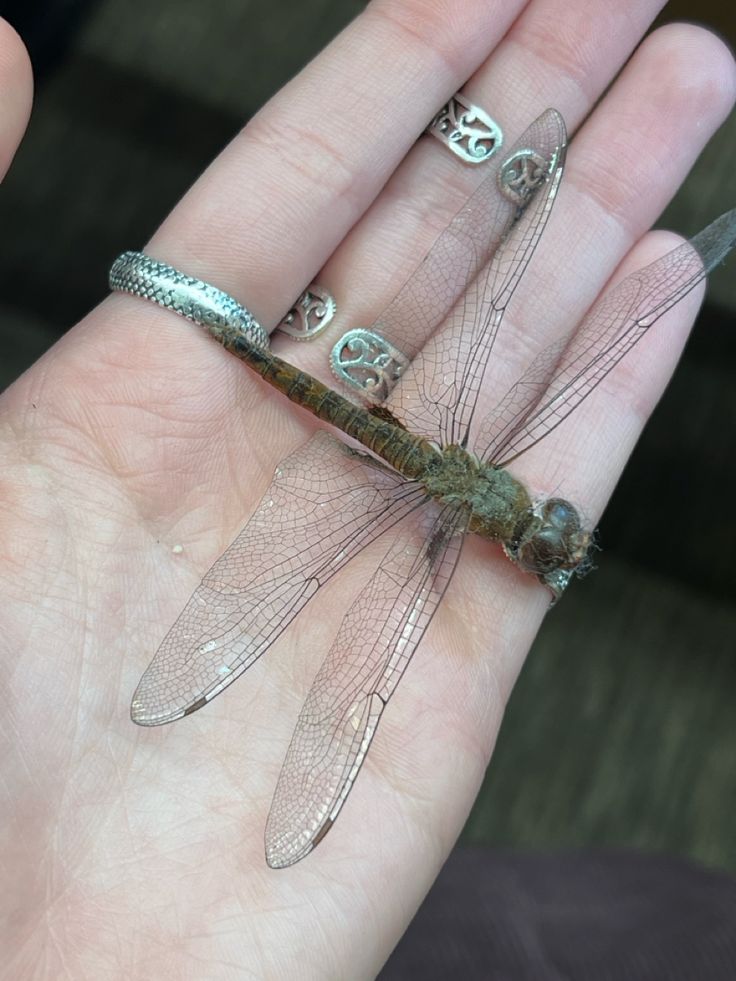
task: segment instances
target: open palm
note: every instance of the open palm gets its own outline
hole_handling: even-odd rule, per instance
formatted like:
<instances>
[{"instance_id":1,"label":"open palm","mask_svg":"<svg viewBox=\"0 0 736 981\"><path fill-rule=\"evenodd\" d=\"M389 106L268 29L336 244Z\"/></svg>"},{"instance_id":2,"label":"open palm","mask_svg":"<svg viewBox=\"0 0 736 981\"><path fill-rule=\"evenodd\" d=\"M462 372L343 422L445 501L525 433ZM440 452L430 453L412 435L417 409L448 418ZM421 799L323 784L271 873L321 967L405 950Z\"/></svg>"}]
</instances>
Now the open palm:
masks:
<instances>
[{"instance_id":1,"label":"open palm","mask_svg":"<svg viewBox=\"0 0 736 981\"><path fill-rule=\"evenodd\" d=\"M314 600L282 640L227 694L176 726L140 731L129 720L129 699L142 670L201 576L253 512L281 459L311 436L315 423L256 379L198 330L174 315L127 296L114 296L95 310L4 394L1 408L3 647L3 867L12 916L4 942L8 977L180 978L373 976L397 940L457 837L481 779L511 686L549 601L545 590L510 566L494 548L473 540L404 684L387 712L361 779L335 831L311 858L284 873L265 867L262 831L280 765L303 698L346 610L380 551L355 562ZM497 117L511 141L548 105L558 107L574 131L638 42L657 4L558 4L418 3L373 3L325 52L265 107L205 173L146 247L148 252L233 293L268 327L276 323L305 284L316 277L338 298L341 325L371 322L479 180L428 139L410 146L438 106L472 74L465 91ZM672 245L644 235L733 101L736 82L731 57L717 39L693 27L671 27L650 37L579 131L569 155L566 184L533 271L540 291L525 304L525 330L541 330L552 317L574 324L608 283ZM561 487L595 521L679 355L698 297L681 304L567 424L520 462L519 473L540 493ZM16 37L3 30L2 83L9 94L0 131L6 161L19 137L28 100L28 73ZM277 352L324 379L329 339L297 348L275 341Z\"/></svg>"}]
</instances>

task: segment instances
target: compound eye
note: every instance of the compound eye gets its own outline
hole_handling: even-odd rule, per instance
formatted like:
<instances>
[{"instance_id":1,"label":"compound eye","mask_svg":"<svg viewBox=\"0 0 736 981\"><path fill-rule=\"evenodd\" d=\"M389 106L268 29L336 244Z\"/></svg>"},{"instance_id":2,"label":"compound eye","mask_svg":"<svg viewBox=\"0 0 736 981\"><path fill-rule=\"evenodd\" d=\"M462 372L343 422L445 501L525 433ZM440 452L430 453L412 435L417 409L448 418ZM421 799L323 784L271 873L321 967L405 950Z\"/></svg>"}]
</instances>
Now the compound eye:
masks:
<instances>
[{"instance_id":1,"label":"compound eye","mask_svg":"<svg viewBox=\"0 0 736 981\"><path fill-rule=\"evenodd\" d=\"M541 575L563 568L571 568L579 563L586 546L583 540L587 538L581 528L580 519L576 509L568 502L562 499L553 498L546 501L535 509L537 521L535 529L527 539L521 542L517 550L516 559L522 567Z\"/></svg>"},{"instance_id":2,"label":"compound eye","mask_svg":"<svg viewBox=\"0 0 736 981\"><path fill-rule=\"evenodd\" d=\"M539 512L543 522L543 531L554 529L563 535L573 534L581 529L580 518L575 508L567 501L563 499L551 498L542 505Z\"/></svg>"}]
</instances>

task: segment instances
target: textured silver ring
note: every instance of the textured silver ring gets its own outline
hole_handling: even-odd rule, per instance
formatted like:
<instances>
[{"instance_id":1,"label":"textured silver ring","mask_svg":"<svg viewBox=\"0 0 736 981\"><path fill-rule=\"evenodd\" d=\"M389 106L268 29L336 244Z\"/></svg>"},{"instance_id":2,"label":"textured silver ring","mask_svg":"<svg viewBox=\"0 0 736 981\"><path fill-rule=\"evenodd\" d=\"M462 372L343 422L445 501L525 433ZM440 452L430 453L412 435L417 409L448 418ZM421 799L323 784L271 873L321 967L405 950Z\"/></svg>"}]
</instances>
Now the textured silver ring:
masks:
<instances>
[{"instance_id":1,"label":"textured silver ring","mask_svg":"<svg viewBox=\"0 0 736 981\"><path fill-rule=\"evenodd\" d=\"M471 102L457 92L433 118L426 131L439 140L452 152L466 163L477 164L483 163L496 153L503 143L503 134L501 128L485 110Z\"/></svg>"},{"instance_id":2,"label":"textured silver ring","mask_svg":"<svg viewBox=\"0 0 736 981\"><path fill-rule=\"evenodd\" d=\"M226 326L234 328L246 336L251 344L260 348L269 348L269 336L247 309L225 292L203 281L187 275L167 264L154 259L144 253L130 251L122 254L113 263L109 275L109 286L114 291L126 292L152 301L204 327L218 329Z\"/></svg>"}]
</instances>

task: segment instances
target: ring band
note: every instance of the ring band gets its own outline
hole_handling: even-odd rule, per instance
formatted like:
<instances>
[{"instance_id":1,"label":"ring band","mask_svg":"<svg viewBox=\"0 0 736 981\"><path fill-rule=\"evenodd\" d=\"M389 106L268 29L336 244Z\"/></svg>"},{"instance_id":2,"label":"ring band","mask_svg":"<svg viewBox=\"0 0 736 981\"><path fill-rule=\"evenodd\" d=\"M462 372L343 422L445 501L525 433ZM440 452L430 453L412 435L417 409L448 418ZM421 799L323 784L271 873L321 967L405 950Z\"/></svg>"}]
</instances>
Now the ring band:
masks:
<instances>
[{"instance_id":1,"label":"ring band","mask_svg":"<svg viewBox=\"0 0 736 981\"><path fill-rule=\"evenodd\" d=\"M330 354L330 366L334 374L340 382L361 395L363 399L376 405L386 400L393 389L411 363L408 356L375 331L357 327L345 333L334 346Z\"/></svg>"},{"instance_id":2,"label":"ring band","mask_svg":"<svg viewBox=\"0 0 736 981\"><path fill-rule=\"evenodd\" d=\"M152 301L165 308L169 309L206 328L216 328L212 333L217 333L218 328L231 327L246 335L250 343L260 348L269 348L269 336L249 311L228 294L203 281L187 275L167 264L156 260L141 252L128 251L122 254L113 263L109 275L109 286L114 291L126 292Z\"/></svg>"},{"instance_id":3,"label":"ring band","mask_svg":"<svg viewBox=\"0 0 736 981\"><path fill-rule=\"evenodd\" d=\"M336 305L334 297L325 288L318 285L312 284L302 292L291 308L278 324L277 329L297 340L302 341L312 340L322 332L332 321L336 312Z\"/></svg>"},{"instance_id":4,"label":"ring band","mask_svg":"<svg viewBox=\"0 0 736 981\"><path fill-rule=\"evenodd\" d=\"M484 163L503 145L503 134L500 127L485 110L469 101L457 92L435 116L427 128L426 132L437 138L452 152L466 163L477 164Z\"/></svg>"}]
</instances>

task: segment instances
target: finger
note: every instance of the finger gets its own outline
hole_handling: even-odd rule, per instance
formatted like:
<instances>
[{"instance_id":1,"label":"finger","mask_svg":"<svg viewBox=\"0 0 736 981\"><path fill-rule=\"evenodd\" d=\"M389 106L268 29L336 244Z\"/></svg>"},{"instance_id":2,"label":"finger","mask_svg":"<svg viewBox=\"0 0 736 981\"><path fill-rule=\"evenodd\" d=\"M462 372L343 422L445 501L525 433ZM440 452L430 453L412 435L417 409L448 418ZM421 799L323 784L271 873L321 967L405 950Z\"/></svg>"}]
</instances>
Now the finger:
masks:
<instances>
[{"instance_id":1,"label":"finger","mask_svg":"<svg viewBox=\"0 0 736 981\"><path fill-rule=\"evenodd\" d=\"M32 100L33 86L31 65L26 50L17 34L7 22L0 19L0 180L5 175L20 143L29 118Z\"/></svg>"},{"instance_id":2,"label":"finger","mask_svg":"<svg viewBox=\"0 0 736 981\"><path fill-rule=\"evenodd\" d=\"M375 194L439 105L483 59L521 7L521 0L511 4L474 0L460 5L404 0L374 4L267 105L212 165L154 236L149 252L232 293L268 325L282 315ZM182 483L176 477L183 455L193 454L192 475L203 465L212 475L212 501L231 500L242 516L242 503L228 474L233 446L248 447L239 457L249 492L258 496L258 460L264 460L262 479L304 434L296 413L273 408L260 382L179 317L129 296L115 295L63 339L47 362L47 410L67 421L72 413L66 391L83 380L86 391L103 388L105 405L122 407L114 425L120 437L109 460L113 472L133 476L135 498L168 511L174 486L183 497ZM94 408L83 424L96 441L112 413ZM266 427L273 437L253 455L252 434ZM153 392L163 394L150 415ZM150 443L141 439L141 428L151 433ZM16 396L28 400L26 387L20 387ZM152 475L144 483L137 479L142 471ZM201 480L190 486L200 496ZM182 426L182 412L193 424ZM215 521L223 522L219 504Z\"/></svg>"},{"instance_id":3,"label":"finger","mask_svg":"<svg viewBox=\"0 0 736 981\"><path fill-rule=\"evenodd\" d=\"M677 27L655 33L641 49L574 141L556 209L540 246L504 318L474 418L481 422L522 374L532 357L559 337L569 336L627 250L651 223L681 181L702 146L730 108L733 96L733 66L730 54L717 38L697 28ZM548 451L542 456L553 465L541 486L537 455L521 458L517 469L539 493L558 486L563 462ZM416 366L422 373L442 371L443 334L429 342ZM471 433L470 446L481 455L487 446L477 441L482 424ZM411 412L411 378L397 389L397 405L401 416L403 387L409 382L408 404ZM458 317L456 331L471 329ZM688 140L679 139L680 132L691 134Z\"/></svg>"},{"instance_id":4,"label":"finger","mask_svg":"<svg viewBox=\"0 0 736 981\"><path fill-rule=\"evenodd\" d=\"M733 57L718 38L701 29L677 25L658 31L647 40L619 80L579 134L571 149L557 209L527 276L524 289L511 311L485 394L485 406L492 404L491 390L503 391L518 377L529 354L577 324L624 258L625 262L615 274L613 281L654 259L653 241L644 241L627 256L678 187L706 142L733 106L736 88ZM697 307L697 298L693 295L653 328L639 346L605 379L596 393L536 449L520 458L517 469L543 492L561 488L588 511L591 522L597 519L648 415L674 368ZM641 386L636 397L630 377L632 370ZM626 391L630 409L615 406ZM649 364L644 377L636 373L640 364Z\"/></svg>"},{"instance_id":5,"label":"finger","mask_svg":"<svg viewBox=\"0 0 736 981\"><path fill-rule=\"evenodd\" d=\"M649 220L648 209L660 209L733 102L735 84L732 57L717 39L703 31L677 27L653 34L582 129L572 147L556 211L524 280L525 291L510 320L502 325L499 341L509 332L541 343L543 335L575 324L605 284L627 246ZM411 772L428 774L416 797L427 800L432 786L454 787L459 793L443 793L439 816L434 798L434 826L455 828L483 770L503 706L550 600L546 590L516 569L491 544L471 539L430 634L430 653L396 701L383 743L396 750L396 731L415 726L411 760L402 762ZM512 467L536 493L568 496L594 522L678 356L698 298L690 296L667 315L573 416ZM419 760L424 742L431 747L438 728L448 735L447 761L463 758L474 763L461 775L452 770L451 761L440 773L435 759ZM668 248L651 237L635 249L615 277L622 276ZM521 361L528 348L494 350L493 364L504 367L506 352ZM427 827L428 814L416 807L416 826ZM691 141L671 140L674 131L691 133ZM518 363L509 368L515 379L520 371Z\"/></svg>"},{"instance_id":6,"label":"finger","mask_svg":"<svg viewBox=\"0 0 736 981\"><path fill-rule=\"evenodd\" d=\"M220 287L243 299L264 324L270 325L281 316L369 204L442 102L479 64L501 36L522 5L472 0L459 7L449 3L428 4L410 0L386 2L373 2L332 44L259 112L199 180L152 239L149 250L201 278L215 279Z\"/></svg>"},{"instance_id":7,"label":"finger","mask_svg":"<svg viewBox=\"0 0 736 981\"><path fill-rule=\"evenodd\" d=\"M549 0L537 0L527 8L492 54L462 89L470 99L487 109L503 128L506 142L498 158L545 108L553 106L561 112L570 130L574 130L619 70L662 4L629 2L615 7L598 0L586 4L583 18L579 4ZM335 325L309 345L290 345L275 335L274 350L325 380L329 350L344 330L371 324L415 269L436 238L484 177L488 168L464 166L433 139L419 140L379 197L318 276L319 284L327 287L337 299L338 315ZM401 341L391 339L401 349Z\"/></svg>"},{"instance_id":8,"label":"finger","mask_svg":"<svg viewBox=\"0 0 736 981\"><path fill-rule=\"evenodd\" d=\"M675 44L680 27L653 35L581 131L573 146L557 210L526 278L539 293L524 293L523 323L535 335L540 323L556 331L578 319L605 283L620 256L648 219L648 210L660 208L732 104L736 87L732 57L720 42L702 32L686 32L687 44ZM427 856L445 855L462 823L481 780L508 695L550 600L545 590L502 558L492 545L473 538L467 542L462 561L429 634L422 665L395 700L373 752L373 762L393 775L407 776L408 796L395 858L412 842L429 838ZM568 420L514 465L514 472L527 479L532 490L568 496L594 523L678 357L699 299L694 292L667 314ZM615 282L675 245L674 237L651 234L633 248L612 278ZM435 748L441 738L445 747L439 759ZM688 142L672 137L687 132ZM503 323L503 332L516 325Z\"/></svg>"},{"instance_id":9,"label":"finger","mask_svg":"<svg viewBox=\"0 0 736 981\"><path fill-rule=\"evenodd\" d=\"M522 5L474 0L463 3L376 2L259 113L200 179L152 239L148 252L235 295L266 325L272 326L286 311L383 184L438 107L481 62ZM150 412L151 391L166 391L166 398L157 403L155 460L160 463L159 445L166 444L171 470L178 468L182 444L191 447L197 440L182 441L179 406L205 427L206 466L224 482L233 445L244 445L243 429L260 432L266 425L272 436L261 455L264 474L305 435L297 412L274 409L260 382L178 317L132 297L117 294L75 331L66 336L56 354L56 369L63 363L90 386L90 362L104 372L108 397ZM113 465L118 473L138 472L142 444L127 415ZM169 506L171 489L153 478L145 485L145 497ZM254 460L243 454L241 460L253 485ZM224 485L213 490L213 498L233 495ZM69 384L61 377L56 392ZM170 439L160 439L162 424Z\"/></svg>"},{"instance_id":10,"label":"finger","mask_svg":"<svg viewBox=\"0 0 736 981\"><path fill-rule=\"evenodd\" d=\"M480 422L522 373L534 355L556 339L570 334L630 247L650 225L683 178L699 151L731 107L733 96L733 63L730 53L715 36L696 28L677 26L657 32L648 39L578 135L569 152L565 176L553 216L500 329L475 416ZM540 480L536 455L520 459L517 470L530 480ZM427 362L439 360L439 345L433 340L424 351ZM537 490L544 491L550 479L560 480L556 469ZM544 459L554 461L547 442ZM685 141L678 135L683 132L690 134Z\"/></svg>"},{"instance_id":11,"label":"finger","mask_svg":"<svg viewBox=\"0 0 736 981\"><path fill-rule=\"evenodd\" d=\"M434 112L500 37L512 10L504 9L505 22L494 8L477 4L438 7L422 31L433 40L417 50L415 38L394 27L406 15L421 13L414 26L423 24L429 9L408 4L374 5L299 78L280 93L211 167L154 238L149 250L194 274L211 279L244 301L267 327L277 321L362 212ZM522 71L533 79L532 61L536 61L537 95L556 75L579 74L595 63L594 77L582 111L615 74L659 3L633 4L625 19L619 13L613 30L601 4L607 42L593 59L589 19L569 14L565 5L537 0L506 42L505 68L487 81L490 91L501 90L509 108L518 98L512 48L527 53ZM582 52L573 68L541 72L542 56L533 52L540 36L556 23L558 33L549 36L563 64L562 39L568 35L571 48ZM325 339L314 351L293 350L293 361L326 375ZM452 185L458 167L449 165L439 145L418 147L411 155L440 161L446 184ZM467 180L449 196L431 172L428 183L454 212L468 192ZM317 112L321 121L319 152L315 153L303 123ZM346 119L343 87L351 88L351 117ZM415 263L423 244L404 251ZM572 88L569 77L559 87L561 93ZM398 71L386 72L385 65L398 63ZM390 30L386 35L385 16L390 9ZM533 85L527 94L528 104L534 104ZM357 100L352 88L361 79ZM440 224L446 211L437 209ZM425 235L428 222L419 222ZM534 27L540 6L539 27ZM288 147L281 134L289 134Z\"/></svg>"},{"instance_id":12,"label":"finger","mask_svg":"<svg viewBox=\"0 0 736 981\"><path fill-rule=\"evenodd\" d=\"M387 23L381 4L371 8L318 59L277 97L212 166L155 236L150 251L193 274L209 280L243 300L266 323L274 323L336 243L406 149L436 108L483 56L501 32L511 7L501 14L487 2L437 6L428 34L435 47L407 38L395 19L407 11L428 9L407 3L390 5L392 20ZM148 405L152 388L167 386L167 407L186 402L200 418L211 418L225 454L233 420L232 412L223 426L222 414L237 396L241 411L250 411L263 387L237 366L227 365L218 349L170 313L154 309L135 298L116 296L108 305L106 319L92 318L94 348L101 362L113 363L126 401ZM607 31L614 40L589 97L614 73L656 4L633 4L620 32ZM294 133L319 111L322 155L302 149ZM77 333L65 342L76 346L77 362L89 380L90 336ZM340 190L336 153L349 146L350 176ZM447 167L446 156L437 142L428 139L418 151ZM134 447L122 446L120 472L128 470L130 457L141 458L138 440ZM544 24L555 21L551 0L540 0ZM512 68L498 84L513 102ZM344 86L336 98L338 76L351 91L350 112L345 114ZM289 448L279 433L269 450L277 457ZM575 30L580 18L561 19L561 32ZM578 37L585 61L594 61L581 31ZM524 27L522 35L533 45L533 29ZM560 94L572 87L563 72ZM201 389L190 369L197 362ZM406 94L417 87L421 97L411 100ZM277 140L278 134L289 134L290 144ZM324 175L324 185L311 179L317 173ZM397 71L385 72L388 63L397 63ZM219 375L201 371L203 356L205 365ZM259 134L272 133L268 146ZM320 362L326 375L324 352ZM233 399L222 399L224 389Z\"/></svg>"}]
</instances>

